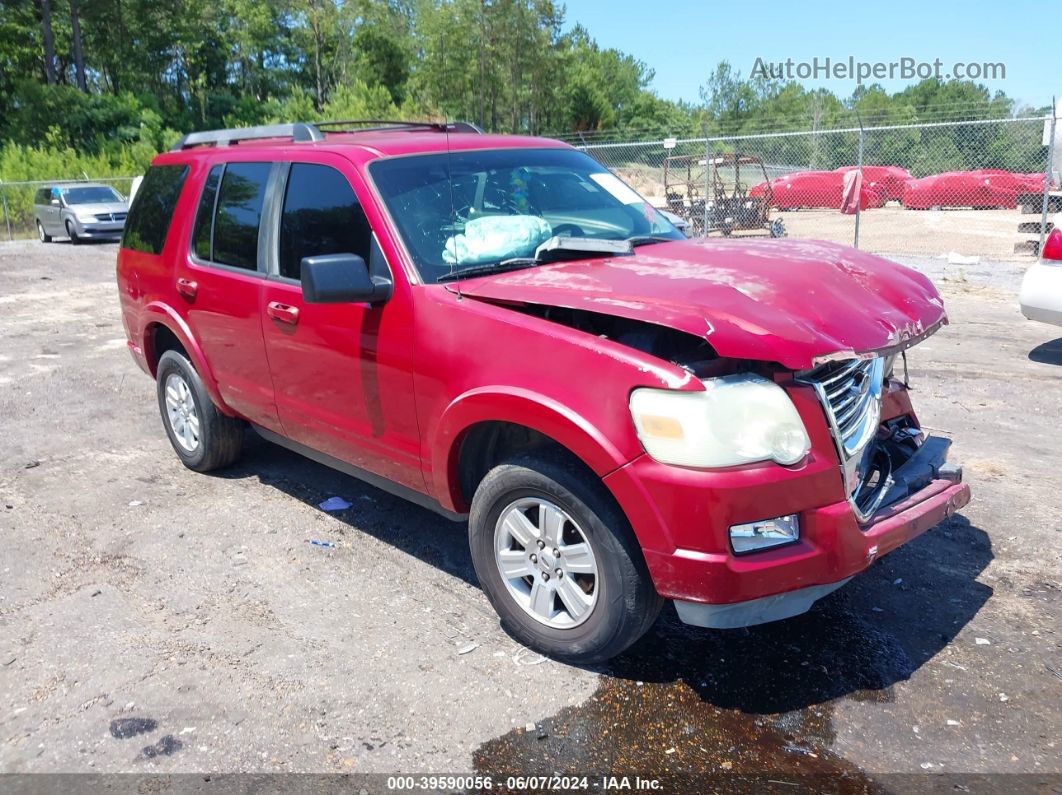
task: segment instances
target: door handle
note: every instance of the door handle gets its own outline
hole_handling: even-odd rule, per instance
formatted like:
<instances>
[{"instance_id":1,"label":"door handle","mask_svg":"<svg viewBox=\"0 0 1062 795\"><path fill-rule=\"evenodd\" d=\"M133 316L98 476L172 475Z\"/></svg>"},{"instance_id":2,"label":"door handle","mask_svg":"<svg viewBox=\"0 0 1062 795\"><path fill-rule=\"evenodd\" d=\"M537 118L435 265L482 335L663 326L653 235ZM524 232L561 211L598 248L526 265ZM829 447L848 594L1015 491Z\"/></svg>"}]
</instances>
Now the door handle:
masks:
<instances>
[{"instance_id":1,"label":"door handle","mask_svg":"<svg viewBox=\"0 0 1062 795\"><path fill-rule=\"evenodd\" d=\"M299 311L297 307L291 306L274 301L267 304L267 314L272 318L276 320L287 324L294 325L298 322Z\"/></svg>"},{"instance_id":2,"label":"door handle","mask_svg":"<svg viewBox=\"0 0 1062 795\"><path fill-rule=\"evenodd\" d=\"M186 298L191 299L195 298L198 289L198 285L196 281L185 278L178 278L176 282L177 291Z\"/></svg>"}]
</instances>

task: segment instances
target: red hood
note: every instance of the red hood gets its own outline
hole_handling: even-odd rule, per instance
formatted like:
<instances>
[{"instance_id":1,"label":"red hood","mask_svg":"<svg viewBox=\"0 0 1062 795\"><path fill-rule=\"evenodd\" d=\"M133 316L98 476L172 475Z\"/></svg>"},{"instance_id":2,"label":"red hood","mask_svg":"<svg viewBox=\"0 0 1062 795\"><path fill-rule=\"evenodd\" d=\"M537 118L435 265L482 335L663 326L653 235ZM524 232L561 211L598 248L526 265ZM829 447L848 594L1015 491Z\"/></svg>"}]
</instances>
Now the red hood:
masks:
<instances>
[{"instance_id":1,"label":"red hood","mask_svg":"<svg viewBox=\"0 0 1062 795\"><path fill-rule=\"evenodd\" d=\"M660 324L706 338L723 357L774 361L795 370L813 367L817 358L840 352L867 352L888 348L933 332L946 318L941 299L929 280L914 270L846 246L817 241L737 240L705 240L701 239L646 245L632 255L554 264L470 280L461 284L462 295L483 299L580 309Z\"/></svg>"}]
</instances>

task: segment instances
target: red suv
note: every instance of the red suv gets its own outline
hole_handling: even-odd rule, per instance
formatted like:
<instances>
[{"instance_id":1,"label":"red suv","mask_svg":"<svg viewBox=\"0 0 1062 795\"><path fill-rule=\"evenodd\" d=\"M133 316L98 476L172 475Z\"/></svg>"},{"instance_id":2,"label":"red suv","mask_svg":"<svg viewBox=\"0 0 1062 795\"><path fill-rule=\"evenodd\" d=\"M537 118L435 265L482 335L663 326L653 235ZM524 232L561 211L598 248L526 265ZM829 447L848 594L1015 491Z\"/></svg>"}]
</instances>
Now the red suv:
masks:
<instances>
[{"instance_id":1,"label":"red suv","mask_svg":"<svg viewBox=\"0 0 1062 795\"><path fill-rule=\"evenodd\" d=\"M200 472L235 461L248 424L265 438L468 524L472 557L479 580L510 634L539 651L572 662L602 661L624 650L650 627L667 598L686 623L724 629L796 616L887 552L933 526L970 500L958 467L944 463L949 441L924 434L893 363L947 321L941 299L927 278L904 267L842 245L794 240L688 240L626 184L585 154L555 140L481 134L473 125L336 123L194 133L154 160L131 207L117 265L123 319L134 359L155 378L164 427L180 460Z\"/></svg>"}]
</instances>

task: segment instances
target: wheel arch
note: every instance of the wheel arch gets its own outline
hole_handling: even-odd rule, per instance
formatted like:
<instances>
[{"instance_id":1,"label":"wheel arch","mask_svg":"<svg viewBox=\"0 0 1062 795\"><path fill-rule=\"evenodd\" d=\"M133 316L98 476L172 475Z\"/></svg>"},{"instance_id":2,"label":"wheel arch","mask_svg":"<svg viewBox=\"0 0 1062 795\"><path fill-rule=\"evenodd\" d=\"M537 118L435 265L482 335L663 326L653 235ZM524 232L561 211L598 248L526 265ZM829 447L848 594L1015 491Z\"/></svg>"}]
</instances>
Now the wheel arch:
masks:
<instances>
[{"instance_id":1,"label":"wheel arch","mask_svg":"<svg viewBox=\"0 0 1062 795\"><path fill-rule=\"evenodd\" d=\"M177 312L167 305L155 302L146 306L144 310L144 323L141 335L142 347L149 371L153 378L157 377L158 360L166 350L179 350L189 359L199 375L214 404L224 413L230 415L235 415L221 397L216 380L201 348L184 319Z\"/></svg>"},{"instance_id":2,"label":"wheel arch","mask_svg":"<svg viewBox=\"0 0 1062 795\"><path fill-rule=\"evenodd\" d=\"M468 510L475 487L490 468L504 458L537 447L550 447L564 452L580 462L593 474L602 477L634 458L620 450L586 418L544 396L520 389L488 387L469 391L450 403L430 438L434 439L431 451L432 477L435 493L443 506L462 513Z\"/></svg>"}]
</instances>

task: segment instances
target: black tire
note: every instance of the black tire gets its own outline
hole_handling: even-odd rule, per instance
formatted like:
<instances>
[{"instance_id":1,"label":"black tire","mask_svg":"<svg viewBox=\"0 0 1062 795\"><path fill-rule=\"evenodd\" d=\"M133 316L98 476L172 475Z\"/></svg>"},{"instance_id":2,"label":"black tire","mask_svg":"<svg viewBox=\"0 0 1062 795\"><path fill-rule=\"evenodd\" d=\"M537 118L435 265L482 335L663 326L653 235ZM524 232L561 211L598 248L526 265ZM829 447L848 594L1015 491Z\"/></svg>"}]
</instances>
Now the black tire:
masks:
<instances>
[{"instance_id":1,"label":"black tire","mask_svg":"<svg viewBox=\"0 0 1062 795\"><path fill-rule=\"evenodd\" d=\"M71 244L78 245L82 242L68 219L65 223L65 227Z\"/></svg>"},{"instance_id":2,"label":"black tire","mask_svg":"<svg viewBox=\"0 0 1062 795\"><path fill-rule=\"evenodd\" d=\"M482 588L501 619L502 627L519 642L554 659L575 664L601 663L623 652L651 627L663 606L663 600L655 591L639 545L629 523L597 477L580 462L564 454L534 453L520 456L493 468L480 483L473 498L469 520L470 544L473 563ZM552 628L530 616L511 595L499 571L494 556L494 529L502 512L516 500L528 497L545 498L563 509L576 522L592 548L598 566L597 599L588 618L573 628Z\"/></svg>"},{"instance_id":3,"label":"black tire","mask_svg":"<svg viewBox=\"0 0 1062 795\"><path fill-rule=\"evenodd\" d=\"M212 401L195 369L187 358L177 351L170 350L163 353L157 368L157 395L164 428L177 455L188 468L200 472L205 472L229 465L238 459L241 453L245 429L243 421L221 413ZM172 374L178 375L186 384L198 418L198 444L190 451L178 439L178 435L170 419L166 399L167 379Z\"/></svg>"},{"instance_id":4,"label":"black tire","mask_svg":"<svg viewBox=\"0 0 1062 795\"><path fill-rule=\"evenodd\" d=\"M52 236L46 233L42 224L39 218L36 222L37 229L40 241L43 243L48 243L52 242Z\"/></svg>"}]
</instances>

